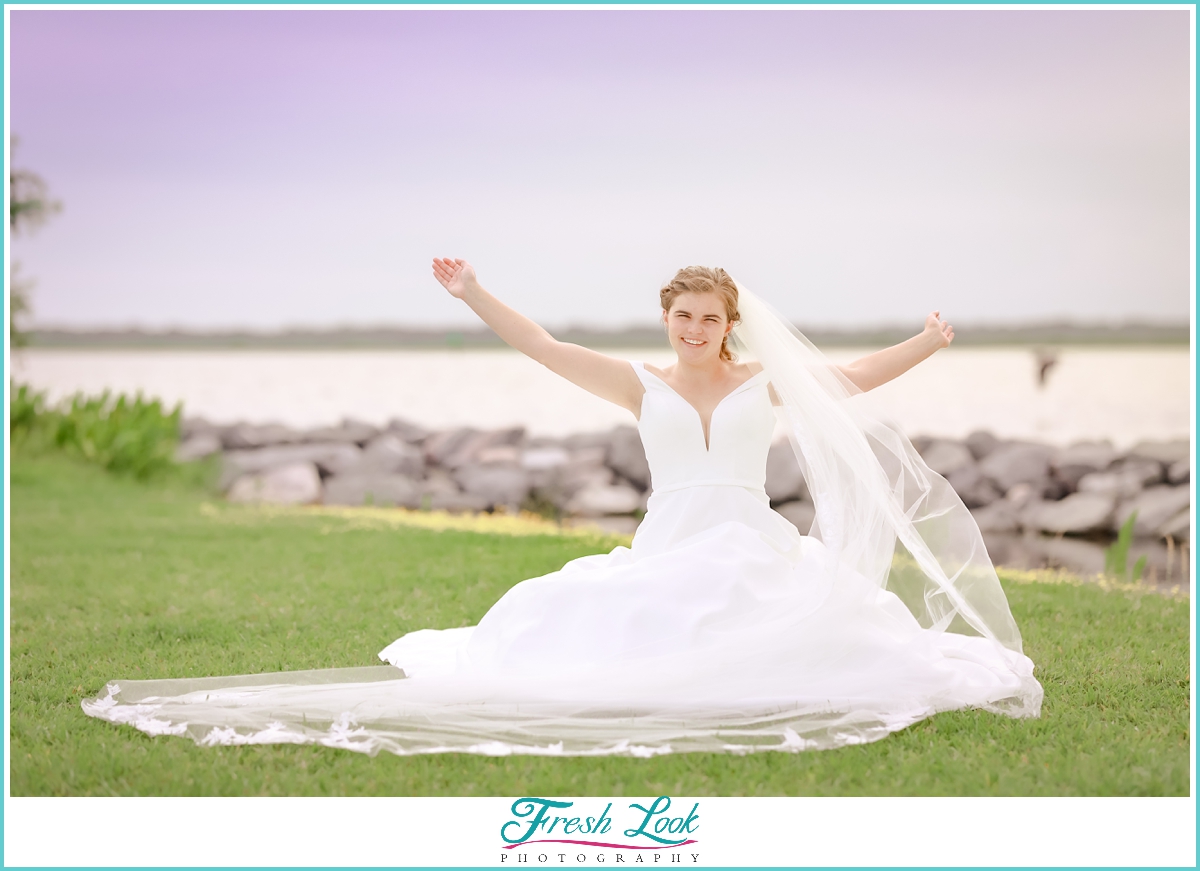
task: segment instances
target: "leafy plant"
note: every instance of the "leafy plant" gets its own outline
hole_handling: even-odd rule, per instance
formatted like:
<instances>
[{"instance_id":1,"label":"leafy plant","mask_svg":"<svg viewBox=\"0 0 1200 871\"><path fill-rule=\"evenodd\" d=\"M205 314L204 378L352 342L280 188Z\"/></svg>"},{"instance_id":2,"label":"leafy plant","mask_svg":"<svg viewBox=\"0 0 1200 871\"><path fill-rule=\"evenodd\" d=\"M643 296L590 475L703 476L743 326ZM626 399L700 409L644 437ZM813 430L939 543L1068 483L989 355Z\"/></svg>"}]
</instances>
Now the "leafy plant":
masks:
<instances>
[{"instance_id":1,"label":"leafy plant","mask_svg":"<svg viewBox=\"0 0 1200 871\"><path fill-rule=\"evenodd\" d=\"M1133 581L1140 580L1148 558L1144 554L1136 562L1131 573L1127 568L1129 551L1132 541L1137 514L1136 509L1122 526L1118 533L1117 540L1105 550L1105 574L1127 581Z\"/></svg>"},{"instance_id":2,"label":"leafy plant","mask_svg":"<svg viewBox=\"0 0 1200 871\"><path fill-rule=\"evenodd\" d=\"M132 399L122 394L115 397L107 390L98 396L89 397L79 394L55 407L49 407L44 392L35 392L26 385L14 386L10 408L10 431L14 439L21 438L66 451L118 474L128 474L142 481L173 466L174 451L179 439L180 405L168 412L158 399L145 399L139 394Z\"/></svg>"}]
</instances>

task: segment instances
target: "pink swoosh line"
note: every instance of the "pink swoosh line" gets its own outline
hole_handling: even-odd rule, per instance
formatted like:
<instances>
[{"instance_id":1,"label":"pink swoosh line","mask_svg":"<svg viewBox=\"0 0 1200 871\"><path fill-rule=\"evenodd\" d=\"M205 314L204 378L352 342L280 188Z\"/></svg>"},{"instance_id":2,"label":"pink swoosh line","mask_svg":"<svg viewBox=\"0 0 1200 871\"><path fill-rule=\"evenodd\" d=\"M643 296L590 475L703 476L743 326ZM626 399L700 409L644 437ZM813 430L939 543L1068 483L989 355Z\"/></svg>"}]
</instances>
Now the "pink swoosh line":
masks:
<instances>
[{"instance_id":1,"label":"pink swoosh line","mask_svg":"<svg viewBox=\"0 0 1200 871\"><path fill-rule=\"evenodd\" d=\"M623 849L642 849L653 850L684 846L697 843L697 840L686 840L677 844L657 846L648 846L621 844L614 844L599 842L592 842L576 840L546 839L540 839L502 846L503 850L534 843L560 843Z\"/></svg>"}]
</instances>

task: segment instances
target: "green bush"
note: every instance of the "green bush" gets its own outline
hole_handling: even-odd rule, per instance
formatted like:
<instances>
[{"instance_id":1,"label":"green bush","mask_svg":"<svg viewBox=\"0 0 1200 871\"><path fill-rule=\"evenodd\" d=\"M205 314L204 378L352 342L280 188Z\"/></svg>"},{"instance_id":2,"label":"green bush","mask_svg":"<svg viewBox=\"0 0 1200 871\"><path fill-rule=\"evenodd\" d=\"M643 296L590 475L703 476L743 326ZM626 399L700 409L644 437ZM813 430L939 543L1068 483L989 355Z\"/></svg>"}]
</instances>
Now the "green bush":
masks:
<instances>
[{"instance_id":1,"label":"green bush","mask_svg":"<svg viewBox=\"0 0 1200 871\"><path fill-rule=\"evenodd\" d=\"M27 385L12 385L10 411L10 432L12 440L65 451L111 471L144 480L172 467L175 448L178 443L182 406L177 404L169 413L158 399L144 399L140 393L132 399L124 395L113 396L109 390L91 397L78 394L54 407L47 403L45 392L35 392Z\"/></svg>"}]
</instances>

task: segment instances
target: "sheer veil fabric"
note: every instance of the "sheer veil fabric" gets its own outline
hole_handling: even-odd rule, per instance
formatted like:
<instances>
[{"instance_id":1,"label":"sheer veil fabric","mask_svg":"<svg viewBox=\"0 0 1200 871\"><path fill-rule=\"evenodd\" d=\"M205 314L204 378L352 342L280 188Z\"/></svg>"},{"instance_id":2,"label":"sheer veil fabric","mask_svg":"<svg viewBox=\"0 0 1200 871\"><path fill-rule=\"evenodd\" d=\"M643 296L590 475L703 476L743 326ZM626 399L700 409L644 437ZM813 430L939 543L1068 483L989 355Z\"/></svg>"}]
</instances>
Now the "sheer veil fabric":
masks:
<instances>
[{"instance_id":1,"label":"sheer veil fabric","mask_svg":"<svg viewBox=\"0 0 1200 871\"><path fill-rule=\"evenodd\" d=\"M387 666L225 677L110 682L101 696L82 702L85 713L155 735L188 736L199 744L313 743L363 752L652 756L672 752L824 749L876 740L939 711L974 707L1014 717L1038 716L1043 695L976 524L948 483L927 467L900 430L789 323L743 287L732 344L764 369L721 400L712 415L707 443L697 410L642 364L632 364L646 390L638 425L650 464L653 494L632 546L574 560L556 572L516 584L473 627L408 632L379 653ZM817 519L805 535L771 509L764 489L766 456L777 420L782 420L814 498Z\"/></svg>"}]
</instances>

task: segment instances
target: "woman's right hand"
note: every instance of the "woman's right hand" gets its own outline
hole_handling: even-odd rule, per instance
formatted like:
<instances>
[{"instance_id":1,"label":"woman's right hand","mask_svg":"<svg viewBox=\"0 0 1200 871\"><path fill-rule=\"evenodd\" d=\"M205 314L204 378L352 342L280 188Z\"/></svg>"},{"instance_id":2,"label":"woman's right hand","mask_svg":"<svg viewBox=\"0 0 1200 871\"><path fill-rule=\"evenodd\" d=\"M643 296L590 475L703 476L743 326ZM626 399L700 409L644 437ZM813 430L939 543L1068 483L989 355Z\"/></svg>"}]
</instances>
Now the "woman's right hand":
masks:
<instances>
[{"instance_id":1,"label":"woman's right hand","mask_svg":"<svg viewBox=\"0 0 1200 871\"><path fill-rule=\"evenodd\" d=\"M467 261L461 259L439 258L433 258L433 270L435 278L447 289L452 296L462 299L470 288L478 286L474 269Z\"/></svg>"}]
</instances>

